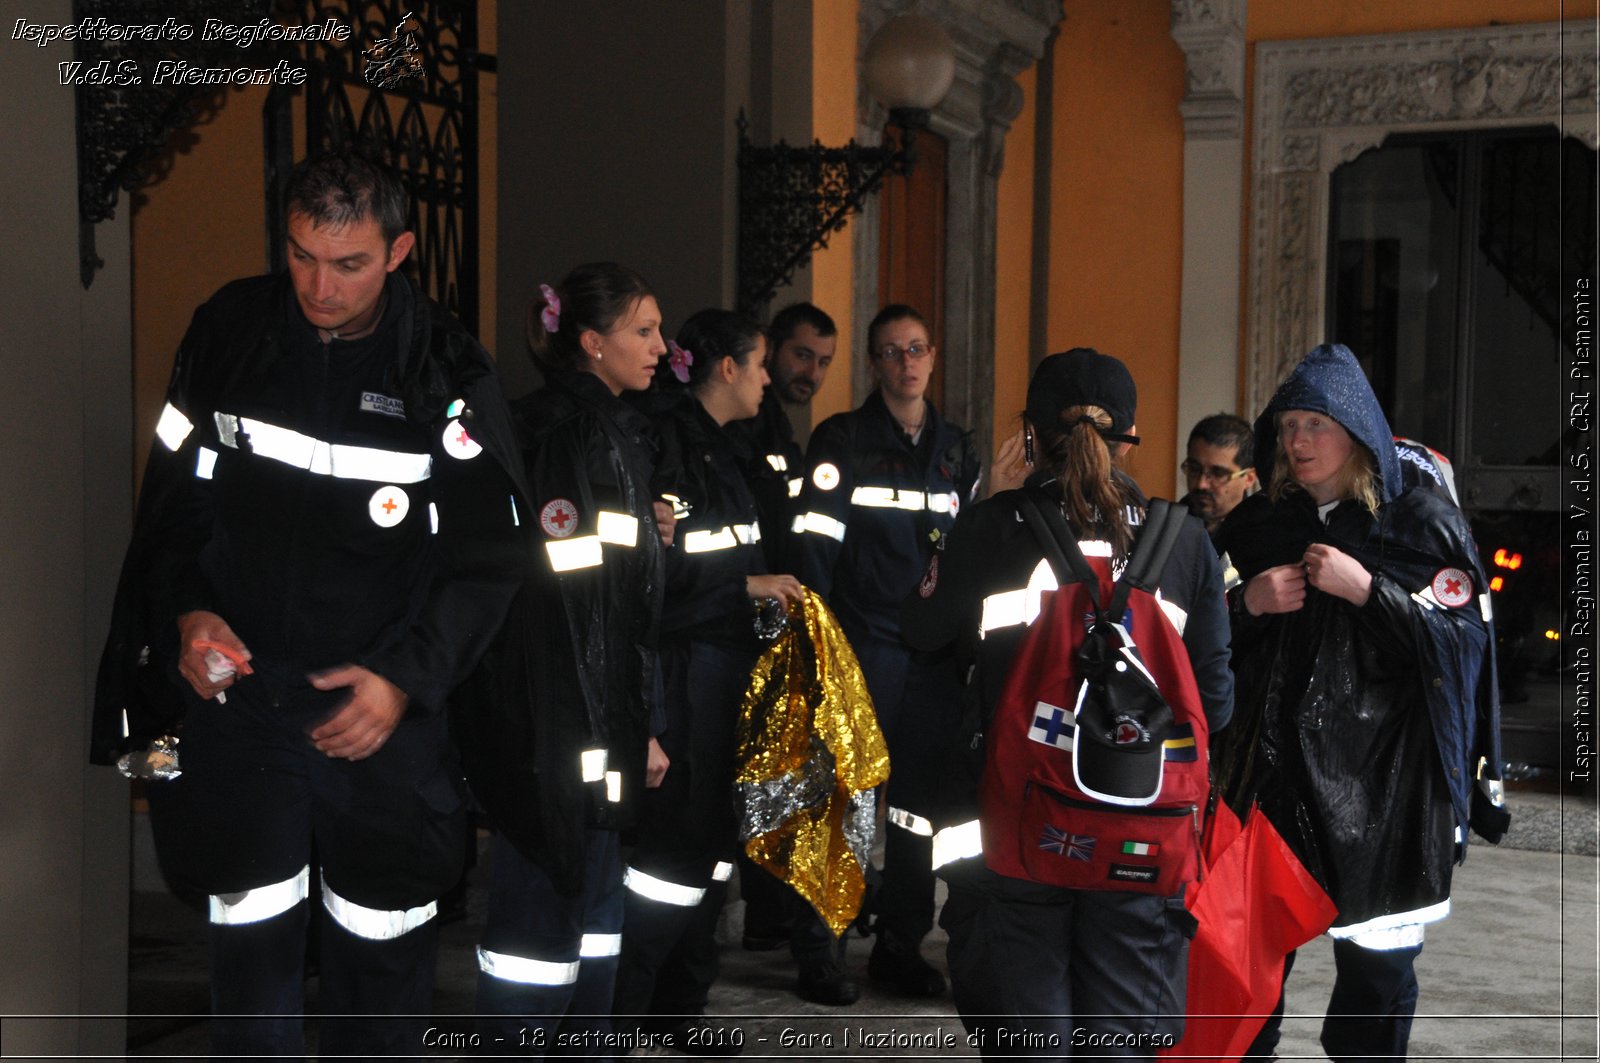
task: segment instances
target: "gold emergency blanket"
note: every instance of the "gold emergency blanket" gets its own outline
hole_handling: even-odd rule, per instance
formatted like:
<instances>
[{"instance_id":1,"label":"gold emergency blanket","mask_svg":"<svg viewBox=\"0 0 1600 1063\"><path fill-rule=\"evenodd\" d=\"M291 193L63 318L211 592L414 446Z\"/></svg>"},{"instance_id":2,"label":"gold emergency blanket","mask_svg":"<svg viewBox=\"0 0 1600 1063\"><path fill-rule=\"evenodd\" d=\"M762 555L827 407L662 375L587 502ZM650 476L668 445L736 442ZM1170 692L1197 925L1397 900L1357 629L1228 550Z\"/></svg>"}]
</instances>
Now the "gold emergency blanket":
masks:
<instances>
[{"instance_id":1,"label":"gold emergency blanket","mask_svg":"<svg viewBox=\"0 0 1600 1063\"><path fill-rule=\"evenodd\" d=\"M876 820L874 788L889 778L888 754L858 661L832 613L815 592L805 590L803 607L758 661L743 700L738 724L735 799L741 837L748 857L790 885L813 906L837 936L847 928L859 912Z\"/></svg>"}]
</instances>

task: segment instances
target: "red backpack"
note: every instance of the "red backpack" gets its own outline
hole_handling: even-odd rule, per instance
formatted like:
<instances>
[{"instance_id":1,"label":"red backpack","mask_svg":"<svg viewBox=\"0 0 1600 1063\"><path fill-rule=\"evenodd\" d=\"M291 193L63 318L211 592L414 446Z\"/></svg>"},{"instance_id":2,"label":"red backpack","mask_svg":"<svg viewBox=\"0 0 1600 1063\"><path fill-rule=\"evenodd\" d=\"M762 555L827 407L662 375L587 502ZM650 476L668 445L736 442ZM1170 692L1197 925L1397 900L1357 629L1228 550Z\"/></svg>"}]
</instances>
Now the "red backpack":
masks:
<instances>
[{"instance_id":1,"label":"red backpack","mask_svg":"<svg viewBox=\"0 0 1600 1063\"><path fill-rule=\"evenodd\" d=\"M1023 637L988 729L980 814L985 862L998 874L1061 887L1175 894L1197 875L1202 813L1208 794L1207 725L1186 647L1156 596L1159 578L1188 511L1155 499L1124 574L1113 584L1109 557L1085 558L1055 502L1034 487L1019 496L1019 510L1043 548L1059 587L1040 596L1040 612Z\"/></svg>"}]
</instances>

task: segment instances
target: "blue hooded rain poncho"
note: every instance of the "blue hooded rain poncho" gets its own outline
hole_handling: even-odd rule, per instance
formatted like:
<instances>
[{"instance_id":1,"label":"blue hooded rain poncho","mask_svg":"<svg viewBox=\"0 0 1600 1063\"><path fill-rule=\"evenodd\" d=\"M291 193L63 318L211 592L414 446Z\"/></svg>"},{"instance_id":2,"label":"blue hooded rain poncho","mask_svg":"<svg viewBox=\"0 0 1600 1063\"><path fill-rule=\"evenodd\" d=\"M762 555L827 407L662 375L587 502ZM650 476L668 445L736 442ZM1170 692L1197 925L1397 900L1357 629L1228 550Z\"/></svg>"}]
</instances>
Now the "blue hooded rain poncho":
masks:
<instances>
[{"instance_id":1,"label":"blue hooded rain poncho","mask_svg":"<svg viewBox=\"0 0 1600 1063\"><path fill-rule=\"evenodd\" d=\"M1237 692L1234 726L1217 742L1217 777L1230 804L1241 811L1255 800L1340 908L1332 933L1380 948L1385 934L1406 933L1447 914L1452 866L1464 857L1469 818L1496 841L1483 798L1473 798L1481 762L1498 779L1499 735L1487 582L1465 515L1440 494L1405 485L1389 425L1355 357L1341 344L1313 349L1278 390L1255 424L1257 465L1263 490L1234 510L1218 538L1245 581L1275 565L1298 564L1310 543L1328 543L1359 561L1373 577L1370 599L1360 607L1309 586L1304 606L1293 612L1252 617L1236 604L1233 652ZM1349 497L1321 510L1303 489L1273 483L1279 451L1277 416L1288 409L1331 416L1375 459L1377 512Z\"/></svg>"}]
</instances>

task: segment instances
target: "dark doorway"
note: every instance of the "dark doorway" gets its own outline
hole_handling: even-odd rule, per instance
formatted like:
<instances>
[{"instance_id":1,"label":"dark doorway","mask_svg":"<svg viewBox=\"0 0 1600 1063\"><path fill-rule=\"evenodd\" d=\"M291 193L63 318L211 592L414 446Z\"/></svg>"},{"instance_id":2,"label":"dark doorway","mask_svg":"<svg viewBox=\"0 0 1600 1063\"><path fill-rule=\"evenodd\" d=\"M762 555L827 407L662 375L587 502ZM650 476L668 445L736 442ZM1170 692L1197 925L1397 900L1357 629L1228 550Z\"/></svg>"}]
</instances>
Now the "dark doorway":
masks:
<instances>
[{"instance_id":1,"label":"dark doorway","mask_svg":"<svg viewBox=\"0 0 1600 1063\"><path fill-rule=\"evenodd\" d=\"M1569 293L1577 277L1594 277L1596 153L1579 141L1544 128L1394 137L1334 172L1331 186L1328 338L1349 345L1361 360L1396 433L1421 440L1446 454L1454 464L1458 492L1492 581L1507 759L1545 767L1560 763L1560 683L1574 659L1560 636L1564 589L1560 572L1561 473L1575 443L1560 414L1574 305Z\"/></svg>"},{"instance_id":2,"label":"dark doorway","mask_svg":"<svg viewBox=\"0 0 1600 1063\"><path fill-rule=\"evenodd\" d=\"M948 146L944 136L922 129L912 142L918 160L909 177L891 176L885 181L880 200L880 247L878 287L880 306L900 302L916 308L932 326L934 344L940 348L926 395L941 412L945 412L943 365L949 353L944 350L945 254ZM884 131L884 142L898 145L899 129L891 124Z\"/></svg>"}]
</instances>

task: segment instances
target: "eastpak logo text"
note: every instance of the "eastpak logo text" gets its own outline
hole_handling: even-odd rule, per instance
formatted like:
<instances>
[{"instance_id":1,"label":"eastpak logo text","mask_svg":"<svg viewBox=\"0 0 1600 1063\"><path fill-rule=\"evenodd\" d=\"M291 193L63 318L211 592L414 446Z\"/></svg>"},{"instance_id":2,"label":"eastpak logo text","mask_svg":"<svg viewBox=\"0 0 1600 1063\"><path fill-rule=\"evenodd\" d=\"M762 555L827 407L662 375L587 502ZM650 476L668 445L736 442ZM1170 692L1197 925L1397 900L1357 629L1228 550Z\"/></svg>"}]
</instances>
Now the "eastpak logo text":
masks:
<instances>
[{"instance_id":1,"label":"eastpak logo text","mask_svg":"<svg viewBox=\"0 0 1600 1063\"><path fill-rule=\"evenodd\" d=\"M1152 883L1157 880L1159 872L1157 867L1111 863L1107 877L1114 880L1145 883Z\"/></svg>"}]
</instances>

